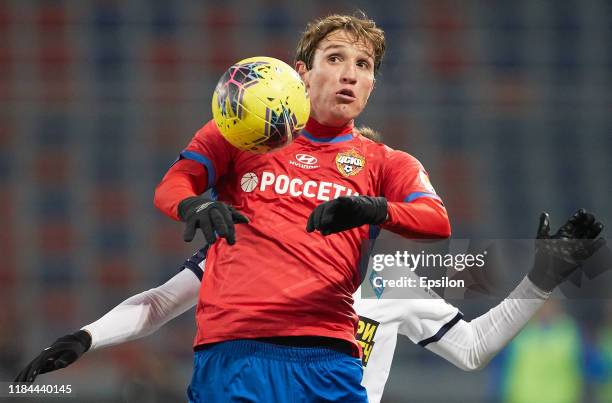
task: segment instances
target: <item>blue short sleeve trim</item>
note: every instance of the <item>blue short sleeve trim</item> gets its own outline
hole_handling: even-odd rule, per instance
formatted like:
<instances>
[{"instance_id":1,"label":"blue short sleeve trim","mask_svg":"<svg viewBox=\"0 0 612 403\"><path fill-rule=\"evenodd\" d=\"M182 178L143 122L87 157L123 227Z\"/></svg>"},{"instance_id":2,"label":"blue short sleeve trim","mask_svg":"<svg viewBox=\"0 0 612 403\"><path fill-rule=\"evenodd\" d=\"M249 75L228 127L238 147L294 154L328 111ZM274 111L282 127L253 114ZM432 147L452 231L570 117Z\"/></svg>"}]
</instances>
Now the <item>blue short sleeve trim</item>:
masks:
<instances>
[{"instance_id":1,"label":"blue short sleeve trim","mask_svg":"<svg viewBox=\"0 0 612 403\"><path fill-rule=\"evenodd\" d=\"M202 164L206 167L208 175L208 188L214 186L216 175L214 165L211 160L204 156L198 153L193 151L189 151L185 150L179 155L183 158L193 160Z\"/></svg>"},{"instance_id":2,"label":"blue short sleeve trim","mask_svg":"<svg viewBox=\"0 0 612 403\"><path fill-rule=\"evenodd\" d=\"M437 194L433 193L423 192L414 192L410 194L404 199L404 202L409 203L419 198L425 197L440 200L440 198Z\"/></svg>"}]
</instances>

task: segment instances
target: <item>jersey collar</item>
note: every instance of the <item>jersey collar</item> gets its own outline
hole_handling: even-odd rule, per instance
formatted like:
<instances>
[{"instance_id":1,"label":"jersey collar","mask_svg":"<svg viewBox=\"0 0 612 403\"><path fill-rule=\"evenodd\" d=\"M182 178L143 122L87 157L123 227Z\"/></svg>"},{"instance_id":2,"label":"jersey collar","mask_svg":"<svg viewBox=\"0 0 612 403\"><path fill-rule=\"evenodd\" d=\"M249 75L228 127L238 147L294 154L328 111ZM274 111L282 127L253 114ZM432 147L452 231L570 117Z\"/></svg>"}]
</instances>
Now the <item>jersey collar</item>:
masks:
<instances>
[{"instance_id":1,"label":"jersey collar","mask_svg":"<svg viewBox=\"0 0 612 403\"><path fill-rule=\"evenodd\" d=\"M352 119L347 125L340 127L333 127L324 125L311 118L310 117L301 133L304 137L313 142L320 143L335 143L352 140L353 136L354 124Z\"/></svg>"}]
</instances>

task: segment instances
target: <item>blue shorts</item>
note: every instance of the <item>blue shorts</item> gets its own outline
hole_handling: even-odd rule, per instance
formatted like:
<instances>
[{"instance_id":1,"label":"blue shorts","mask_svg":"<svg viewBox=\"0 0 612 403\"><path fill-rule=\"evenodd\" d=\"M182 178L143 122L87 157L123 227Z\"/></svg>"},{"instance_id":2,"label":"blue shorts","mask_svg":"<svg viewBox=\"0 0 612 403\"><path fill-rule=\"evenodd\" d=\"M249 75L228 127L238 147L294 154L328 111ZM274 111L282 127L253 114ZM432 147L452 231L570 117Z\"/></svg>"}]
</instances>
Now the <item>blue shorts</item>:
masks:
<instances>
[{"instance_id":1,"label":"blue shorts","mask_svg":"<svg viewBox=\"0 0 612 403\"><path fill-rule=\"evenodd\" d=\"M193 377L188 388L189 402L225 403L232 402L263 402L267 403L280 402L284 403L297 402L352 402L367 403L366 389L360 384L363 373L361 360L327 348L290 347L249 340L234 340L219 343L195 352Z\"/></svg>"}]
</instances>

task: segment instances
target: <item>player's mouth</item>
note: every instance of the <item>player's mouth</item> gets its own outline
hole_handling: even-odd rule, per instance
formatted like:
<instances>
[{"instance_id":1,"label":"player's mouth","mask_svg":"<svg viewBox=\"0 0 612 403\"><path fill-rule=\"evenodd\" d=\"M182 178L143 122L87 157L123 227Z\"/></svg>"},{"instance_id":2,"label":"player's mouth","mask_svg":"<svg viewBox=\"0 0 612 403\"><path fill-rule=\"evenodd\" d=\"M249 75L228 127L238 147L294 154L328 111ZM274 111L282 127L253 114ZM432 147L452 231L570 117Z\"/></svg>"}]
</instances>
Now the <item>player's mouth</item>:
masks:
<instances>
[{"instance_id":1,"label":"player's mouth","mask_svg":"<svg viewBox=\"0 0 612 403\"><path fill-rule=\"evenodd\" d=\"M336 93L336 98L341 101L344 102L352 102L356 100L356 98L354 92L350 89L344 88L346 89L342 89L337 92Z\"/></svg>"}]
</instances>

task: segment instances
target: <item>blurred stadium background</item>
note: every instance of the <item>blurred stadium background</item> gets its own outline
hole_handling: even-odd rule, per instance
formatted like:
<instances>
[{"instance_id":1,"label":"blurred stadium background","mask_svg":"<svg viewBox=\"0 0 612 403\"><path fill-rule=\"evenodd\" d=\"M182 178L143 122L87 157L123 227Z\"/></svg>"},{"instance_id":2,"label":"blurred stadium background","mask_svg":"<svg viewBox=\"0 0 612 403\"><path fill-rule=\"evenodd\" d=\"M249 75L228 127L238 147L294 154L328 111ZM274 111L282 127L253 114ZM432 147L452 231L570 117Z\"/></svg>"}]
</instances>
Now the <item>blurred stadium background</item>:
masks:
<instances>
[{"instance_id":1,"label":"blurred stadium background","mask_svg":"<svg viewBox=\"0 0 612 403\"><path fill-rule=\"evenodd\" d=\"M612 229L612 210L609 199L612 188L612 3L606 0L354 1L137 1L0 0L0 215L0 380L11 380L30 359L54 339L93 320L131 294L154 286L174 275L176 266L197 247L181 241L182 226L164 217L152 205L153 188L195 131L210 117L210 97L216 81L228 65L247 56L268 55L292 62L293 48L306 22L318 16L363 10L387 32L388 51L369 106L358 122L382 131L386 143L412 153L423 162L448 207L455 237L523 238L533 236L538 215L544 208L552 214L554 226L582 205L596 212ZM152 337L123 346L92 353L74 367L43 377L41 382L73 383L80 402L183 402L191 368L191 339L195 330L191 311ZM400 340L384 402L448 402L497 401L508 395L503 386L510 376L503 359L496 360L484 372L464 373L407 341ZM558 385L576 382L576 393L566 401L612 401L612 392L606 395L612 364L612 314L606 315L606 300L565 303L569 326L578 333L563 364L570 368L557 378ZM555 332L544 330L540 346L555 344ZM470 315L482 313L487 306L461 306ZM548 370L544 365L534 373L543 381Z\"/></svg>"}]
</instances>

